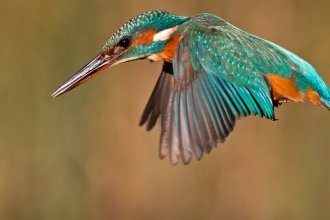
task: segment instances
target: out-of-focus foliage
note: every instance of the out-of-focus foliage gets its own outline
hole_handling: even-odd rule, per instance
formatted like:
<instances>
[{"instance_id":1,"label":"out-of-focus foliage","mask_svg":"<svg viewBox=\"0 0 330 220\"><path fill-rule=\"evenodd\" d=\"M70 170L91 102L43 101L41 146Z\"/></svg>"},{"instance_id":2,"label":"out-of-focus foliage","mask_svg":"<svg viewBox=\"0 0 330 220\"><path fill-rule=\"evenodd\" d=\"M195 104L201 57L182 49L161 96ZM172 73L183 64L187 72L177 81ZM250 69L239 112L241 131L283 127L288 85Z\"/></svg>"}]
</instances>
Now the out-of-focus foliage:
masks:
<instances>
[{"instance_id":1,"label":"out-of-focus foliage","mask_svg":"<svg viewBox=\"0 0 330 220\"><path fill-rule=\"evenodd\" d=\"M240 28L281 45L309 61L319 72L325 81L330 85L330 1L316 0L263 0L160 0L156 1L144 0L124 1L104 0L88 1L84 0L52 1L31 0L27 1L0 1L0 8L0 74L0 192L0 219L225 219L273 219L330 219L330 112L307 103L299 104L287 104L276 110L276 115L280 120L275 122L255 117L246 118L238 122L236 128L227 141L197 163L194 159L187 167L181 164L172 167L167 159L161 161L158 157L158 129L148 133L137 125L140 115L158 77L162 63L134 62L113 67L92 80L67 94L55 99L49 96L59 85L98 53L108 38L123 23L139 13L153 9L164 9L175 14L190 15L206 12L220 16Z\"/></svg>"}]
</instances>

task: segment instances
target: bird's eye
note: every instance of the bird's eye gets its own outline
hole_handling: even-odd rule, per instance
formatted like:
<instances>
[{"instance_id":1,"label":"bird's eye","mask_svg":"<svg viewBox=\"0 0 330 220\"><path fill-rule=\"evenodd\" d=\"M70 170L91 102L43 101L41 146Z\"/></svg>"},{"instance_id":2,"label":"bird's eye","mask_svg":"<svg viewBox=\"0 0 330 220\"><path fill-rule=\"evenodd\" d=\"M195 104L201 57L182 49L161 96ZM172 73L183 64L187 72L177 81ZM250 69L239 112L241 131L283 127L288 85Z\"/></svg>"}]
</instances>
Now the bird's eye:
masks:
<instances>
[{"instance_id":1,"label":"bird's eye","mask_svg":"<svg viewBox=\"0 0 330 220\"><path fill-rule=\"evenodd\" d=\"M120 47L126 48L130 45L131 41L128 37L125 37L121 39L118 44Z\"/></svg>"}]
</instances>

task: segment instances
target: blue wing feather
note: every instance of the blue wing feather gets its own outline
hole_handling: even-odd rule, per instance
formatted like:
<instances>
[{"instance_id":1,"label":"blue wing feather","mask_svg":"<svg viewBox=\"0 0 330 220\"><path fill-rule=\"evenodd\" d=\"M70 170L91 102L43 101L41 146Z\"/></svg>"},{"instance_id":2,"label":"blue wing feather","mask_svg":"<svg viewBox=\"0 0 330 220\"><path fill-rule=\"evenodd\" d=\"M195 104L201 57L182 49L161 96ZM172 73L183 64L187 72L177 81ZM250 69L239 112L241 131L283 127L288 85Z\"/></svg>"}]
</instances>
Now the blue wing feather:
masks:
<instances>
[{"instance_id":1,"label":"blue wing feather","mask_svg":"<svg viewBox=\"0 0 330 220\"><path fill-rule=\"evenodd\" d=\"M197 23L196 25L187 27L179 43L173 62L173 92L186 95L180 97L187 99L189 108L185 109L189 114L179 114L180 125L178 127L176 123L168 126L175 126L181 131L185 130L189 127L190 135L194 137L194 140L186 135L181 137L181 146L189 146L196 155L197 151L194 148L194 144L202 145L202 150L208 153L220 142L224 142L226 138L233 129L237 119L247 116L251 114L274 119L274 111L270 93L270 89L263 75L258 70L249 60L246 52L242 52L241 48L235 46L232 42L232 36L224 37L223 33L219 33L223 38L219 41L214 41L213 37L207 37L208 27ZM183 163L189 162L190 158L183 152ZM200 151L196 159L200 159L201 153ZM172 111L179 111L175 107ZM206 36L205 38L199 36L204 36L202 33ZM185 152L183 148L180 150ZM193 117L186 117L190 115Z\"/></svg>"}]
</instances>

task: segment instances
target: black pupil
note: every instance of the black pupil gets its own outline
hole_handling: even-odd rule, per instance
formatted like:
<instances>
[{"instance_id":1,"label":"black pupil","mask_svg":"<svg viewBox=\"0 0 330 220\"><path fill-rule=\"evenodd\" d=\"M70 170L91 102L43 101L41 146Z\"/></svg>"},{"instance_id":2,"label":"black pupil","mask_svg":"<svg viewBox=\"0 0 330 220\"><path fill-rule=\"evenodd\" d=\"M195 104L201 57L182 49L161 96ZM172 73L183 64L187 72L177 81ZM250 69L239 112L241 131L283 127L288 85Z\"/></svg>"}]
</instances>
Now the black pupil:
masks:
<instances>
[{"instance_id":1,"label":"black pupil","mask_svg":"<svg viewBox=\"0 0 330 220\"><path fill-rule=\"evenodd\" d=\"M120 40L119 45L120 46L125 48L129 46L130 44L130 39L126 38L124 38Z\"/></svg>"}]
</instances>

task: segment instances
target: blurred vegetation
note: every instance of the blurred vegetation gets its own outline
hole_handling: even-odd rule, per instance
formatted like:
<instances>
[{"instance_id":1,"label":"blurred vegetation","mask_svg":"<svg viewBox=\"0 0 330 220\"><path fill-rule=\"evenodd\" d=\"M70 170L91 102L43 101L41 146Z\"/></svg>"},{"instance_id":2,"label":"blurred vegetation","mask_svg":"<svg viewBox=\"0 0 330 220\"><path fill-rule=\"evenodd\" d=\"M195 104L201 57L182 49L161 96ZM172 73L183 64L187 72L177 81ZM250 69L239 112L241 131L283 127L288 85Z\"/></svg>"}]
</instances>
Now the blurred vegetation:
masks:
<instances>
[{"instance_id":1,"label":"blurred vegetation","mask_svg":"<svg viewBox=\"0 0 330 220\"><path fill-rule=\"evenodd\" d=\"M330 1L316 0L263 0L192 0L124 1L104 0L88 1L84 0L52 1L31 0L27 1L0 1L0 61L0 100L2 104L0 110L0 219L218 219L300 219L330 219L330 112L309 103L297 104L287 104L276 110L276 115L280 120L275 122L255 117L246 118L238 122L236 129L224 144L198 162L194 160L187 166L180 164L174 167L167 160L158 159L158 129L148 133L137 125L140 116L160 72L161 63L150 64L146 61L133 62L114 67L80 87L56 99L51 98L51 93L65 80L96 55L113 32L128 19L142 12L154 9L164 9L175 14L190 15L206 12L220 16L242 29L272 41L292 51L310 62L319 72L325 81L330 84L329 62L330 58Z\"/></svg>"}]
</instances>

